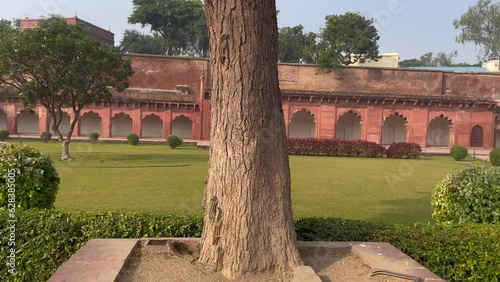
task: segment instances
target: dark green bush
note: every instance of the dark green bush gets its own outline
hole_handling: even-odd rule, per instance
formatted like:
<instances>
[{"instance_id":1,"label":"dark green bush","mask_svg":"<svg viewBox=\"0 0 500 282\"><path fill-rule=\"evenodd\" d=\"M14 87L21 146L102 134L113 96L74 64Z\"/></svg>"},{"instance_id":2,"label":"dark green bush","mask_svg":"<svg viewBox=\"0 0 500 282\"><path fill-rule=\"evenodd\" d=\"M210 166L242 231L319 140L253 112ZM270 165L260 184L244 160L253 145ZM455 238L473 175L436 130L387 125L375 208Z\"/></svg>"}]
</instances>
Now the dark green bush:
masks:
<instances>
[{"instance_id":1,"label":"dark green bush","mask_svg":"<svg viewBox=\"0 0 500 282\"><path fill-rule=\"evenodd\" d=\"M489 155L490 163L494 166L500 166L500 148L496 148L491 151Z\"/></svg>"},{"instance_id":2,"label":"dark green bush","mask_svg":"<svg viewBox=\"0 0 500 282\"><path fill-rule=\"evenodd\" d=\"M468 149L463 146L460 146L456 145L458 146L453 146L450 150L450 156L457 161L459 161L463 160L467 157L468 153Z\"/></svg>"},{"instance_id":3,"label":"dark green bush","mask_svg":"<svg viewBox=\"0 0 500 282\"><path fill-rule=\"evenodd\" d=\"M10 134L8 130L7 129L4 129L0 130L0 141L4 141L8 139Z\"/></svg>"},{"instance_id":4,"label":"dark green bush","mask_svg":"<svg viewBox=\"0 0 500 282\"><path fill-rule=\"evenodd\" d=\"M381 145L373 142L362 140L347 140L327 139L305 138L290 138L286 140L290 156L291 155L303 155L326 156L351 157L383 157L385 153L385 148Z\"/></svg>"},{"instance_id":5,"label":"dark green bush","mask_svg":"<svg viewBox=\"0 0 500 282\"><path fill-rule=\"evenodd\" d=\"M136 134L132 133L127 136L127 142L132 145L138 145L139 141L139 136Z\"/></svg>"},{"instance_id":6,"label":"dark green bush","mask_svg":"<svg viewBox=\"0 0 500 282\"><path fill-rule=\"evenodd\" d=\"M182 139L175 135L170 135L167 139L167 145L171 147L170 148L174 149L179 146L182 145L183 141Z\"/></svg>"},{"instance_id":7,"label":"dark green bush","mask_svg":"<svg viewBox=\"0 0 500 282\"><path fill-rule=\"evenodd\" d=\"M466 222L477 223L500 223L500 167L472 166L448 175L438 183L432 195L432 216L437 222L458 223Z\"/></svg>"},{"instance_id":8,"label":"dark green bush","mask_svg":"<svg viewBox=\"0 0 500 282\"><path fill-rule=\"evenodd\" d=\"M52 134L49 132L44 132L40 135L40 139L45 143L49 142L52 138Z\"/></svg>"},{"instance_id":9,"label":"dark green bush","mask_svg":"<svg viewBox=\"0 0 500 282\"><path fill-rule=\"evenodd\" d=\"M97 142L99 138L99 134L95 132L91 132L90 134L89 132L89 141L93 144L97 143Z\"/></svg>"},{"instance_id":10,"label":"dark green bush","mask_svg":"<svg viewBox=\"0 0 500 282\"><path fill-rule=\"evenodd\" d=\"M0 145L0 209L8 208L11 209L14 202L13 198L15 198L15 208L25 209L36 208L53 208L60 181L58 174L50 158L31 147L25 145L11 144Z\"/></svg>"},{"instance_id":11,"label":"dark green bush","mask_svg":"<svg viewBox=\"0 0 500 282\"><path fill-rule=\"evenodd\" d=\"M411 226L378 224L359 221L331 218L305 218L295 222L298 240L314 241L372 241L389 242L409 255L438 275L449 281L497 281L500 276L500 225L474 224L451 225L437 224L422 224ZM23 246L17 257L17 281L46 281L57 269L63 263L89 240L95 238L185 237L200 237L202 229L202 217L190 216L185 217L130 213L106 212L69 213L52 210L28 210L17 212L16 239L16 246ZM0 266L0 281L9 281L10 277L6 269L7 265L3 262ZM0 242L7 242L9 234L8 225L1 225ZM9 219L7 211L0 211L0 221L5 222ZM7 257L9 248L0 248L0 257Z\"/></svg>"}]
</instances>

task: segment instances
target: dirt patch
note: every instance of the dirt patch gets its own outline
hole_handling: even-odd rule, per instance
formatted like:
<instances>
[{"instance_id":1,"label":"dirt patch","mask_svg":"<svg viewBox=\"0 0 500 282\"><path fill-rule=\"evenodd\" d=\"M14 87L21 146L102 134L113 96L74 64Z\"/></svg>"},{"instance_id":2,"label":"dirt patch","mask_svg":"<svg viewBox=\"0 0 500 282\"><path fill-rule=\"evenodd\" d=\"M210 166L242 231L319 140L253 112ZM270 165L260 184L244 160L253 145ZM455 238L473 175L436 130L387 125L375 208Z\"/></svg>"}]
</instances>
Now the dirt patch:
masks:
<instances>
[{"instance_id":1,"label":"dirt patch","mask_svg":"<svg viewBox=\"0 0 500 282\"><path fill-rule=\"evenodd\" d=\"M137 249L131 258L125 269L117 281L122 282L155 282L159 281L172 282L186 281L219 282L230 281L243 282L252 281L275 282L286 282L293 281L293 273L280 273L273 275L256 275L240 280L227 280L219 273L213 271L213 267L197 262L193 263L188 245L177 245L173 251L171 247L159 246L147 246ZM302 248L300 252L305 265L311 266L322 281L379 282L406 282L410 280L384 275L370 276L373 270L362 262L361 258L350 252L321 248Z\"/></svg>"}]
</instances>

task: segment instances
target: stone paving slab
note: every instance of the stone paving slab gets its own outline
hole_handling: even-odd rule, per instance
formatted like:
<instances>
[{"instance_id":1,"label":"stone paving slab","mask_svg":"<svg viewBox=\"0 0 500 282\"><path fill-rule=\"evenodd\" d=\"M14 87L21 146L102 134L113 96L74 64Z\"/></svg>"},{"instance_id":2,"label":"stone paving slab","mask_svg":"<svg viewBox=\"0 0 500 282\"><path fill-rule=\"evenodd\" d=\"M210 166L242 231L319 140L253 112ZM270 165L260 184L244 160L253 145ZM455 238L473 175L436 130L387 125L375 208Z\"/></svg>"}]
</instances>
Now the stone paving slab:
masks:
<instances>
[{"instance_id":1,"label":"stone paving slab","mask_svg":"<svg viewBox=\"0 0 500 282\"><path fill-rule=\"evenodd\" d=\"M65 263L64 263L48 281L49 282L114 282L118 276L130 257L133 251L138 244L139 240L135 239L92 239L76 253Z\"/></svg>"},{"instance_id":2,"label":"stone paving slab","mask_svg":"<svg viewBox=\"0 0 500 282\"><path fill-rule=\"evenodd\" d=\"M294 282L321 282L321 280L310 266L301 266L294 268Z\"/></svg>"},{"instance_id":3,"label":"stone paving slab","mask_svg":"<svg viewBox=\"0 0 500 282\"><path fill-rule=\"evenodd\" d=\"M372 242L367 243L361 243L357 244L352 247L352 252L359 256L363 261L375 271L380 270L388 271L392 272L420 278L423 281L445 281L405 254L395 247L388 243Z\"/></svg>"}]
</instances>

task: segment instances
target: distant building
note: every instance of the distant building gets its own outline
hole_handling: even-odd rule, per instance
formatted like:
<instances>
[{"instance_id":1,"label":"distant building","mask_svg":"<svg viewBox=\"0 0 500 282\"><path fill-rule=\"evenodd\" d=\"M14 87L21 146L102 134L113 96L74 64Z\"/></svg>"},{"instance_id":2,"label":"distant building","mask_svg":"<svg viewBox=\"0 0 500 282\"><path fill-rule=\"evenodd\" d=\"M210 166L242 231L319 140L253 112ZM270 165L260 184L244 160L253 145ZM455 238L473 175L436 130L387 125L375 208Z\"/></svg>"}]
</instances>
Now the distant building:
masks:
<instances>
[{"instance_id":1,"label":"distant building","mask_svg":"<svg viewBox=\"0 0 500 282\"><path fill-rule=\"evenodd\" d=\"M387 68L398 68L399 66L399 57L400 59L399 53L381 53L379 54L380 58L376 61L374 60L361 58L360 60L353 64L352 64L348 66L361 67L366 67Z\"/></svg>"},{"instance_id":2,"label":"distant building","mask_svg":"<svg viewBox=\"0 0 500 282\"><path fill-rule=\"evenodd\" d=\"M73 25L80 24L88 28L90 37L95 39L103 44L114 46L114 34L108 30L103 29L90 23L80 19L76 15L75 17L65 18L67 23ZM20 30L31 28L38 28L40 21L45 19L32 19L26 18L20 20Z\"/></svg>"},{"instance_id":3,"label":"distant building","mask_svg":"<svg viewBox=\"0 0 500 282\"><path fill-rule=\"evenodd\" d=\"M490 60L482 64L482 67L487 69L492 72L499 72L500 70L500 63L498 59L493 59L495 60Z\"/></svg>"}]
</instances>

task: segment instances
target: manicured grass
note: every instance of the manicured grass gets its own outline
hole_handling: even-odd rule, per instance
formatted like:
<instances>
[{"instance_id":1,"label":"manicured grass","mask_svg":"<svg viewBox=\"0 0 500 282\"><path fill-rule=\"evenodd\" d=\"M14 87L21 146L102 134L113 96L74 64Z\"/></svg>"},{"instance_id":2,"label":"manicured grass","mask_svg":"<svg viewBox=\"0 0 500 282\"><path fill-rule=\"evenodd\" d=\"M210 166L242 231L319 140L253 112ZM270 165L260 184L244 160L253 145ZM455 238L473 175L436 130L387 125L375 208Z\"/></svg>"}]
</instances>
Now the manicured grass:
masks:
<instances>
[{"instance_id":1,"label":"manicured grass","mask_svg":"<svg viewBox=\"0 0 500 282\"><path fill-rule=\"evenodd\" d=\"M57 143L25 142L50 155L53 159L62 179L56 202L56 208L64 211L101 210L135 211L168 214L201 214L201 200L208 169L208 151L198 150L193 147L179 147L173 150L164 145L143 145L71 143L72 160L67 162L59 161L61 145ZM425 157L420 160L400 160L381 158L351 158L290 156L294 218L315 216L338 217L376 222L412 223L431 220L431 210L430 199L432 191L437 182L448 173L465 166L447 157Z\"/></svg>"}]
</instances>

